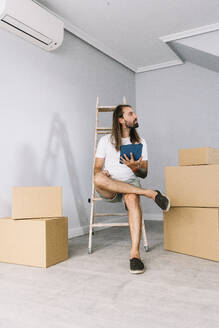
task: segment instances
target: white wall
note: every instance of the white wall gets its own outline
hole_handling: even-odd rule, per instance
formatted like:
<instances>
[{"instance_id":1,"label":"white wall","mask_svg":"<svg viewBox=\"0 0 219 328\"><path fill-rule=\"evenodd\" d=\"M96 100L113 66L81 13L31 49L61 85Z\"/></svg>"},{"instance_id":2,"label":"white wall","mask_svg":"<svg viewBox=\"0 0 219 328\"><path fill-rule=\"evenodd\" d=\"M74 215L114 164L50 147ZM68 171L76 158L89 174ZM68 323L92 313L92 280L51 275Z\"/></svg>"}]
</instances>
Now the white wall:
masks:
<instances>
[{"instance_id":1,"label":"white wall","mask_svg":"<svg viewBox=\"0 0 219 328\"><path fill-rule=\"evenodd\" d=\"M175 66L170 68L143 73L136 74L136 103L140 126L141 135L146 139L148 145L149 157L149 175L142 184L149 189L159 189L164 190L164 170L165 166L173 166L178 165L178 150L181 148L188 148L204 146L210 146L219 148L219 74L192 64L187 62L183 65ZM155 213L162 213L159 209L152 201L145 199L142 203L144 212Z\"/></svg>"},{"instance_id":2,"label":"white wall","mask_svg":"<svg viewBox=\"0 0 219 328\"><path fill-rule=\"evenodd\" d=\"M0 216L11 216L11 192L12 186L46 185L63 185L64 215L69 216L69 226L71 234L79 234L86 230L81 228L88 225L90 206L87 202L91 192L91 182L95 117L96 96L99 95L101 104L106 105L121 103L122 96L126 95L129 103L135 106L135 78L134 73L72 35L66 32L63 46L51 54L7 32L0 30L0 42L1 46L0 59L1 71L0 108L1 117L0 129L1 168L0 173Z\"/></svg>"},{"instance_id":3,"label":"white wall","mask_svg":"<svg viewBox=\"0 0 219 328\"><path fill-rule=\"evenodd\" d=\"M128 103L135 106L135 93L140 126L139 131L148 143L149 159L149 176L142 183L144 187L164 189L164 167L168 165L177 165L177 153L179 148L206 146L219 147L219 131L218 127L219 117L219 74L210 71L188 63L170 68L137 74L135 79L134 73L72 35L66 32L63 46L55 52L48 53L7 32L0 30L1 50L0 54L1 64L0 114L1 112L0 129L1 167L0 174L0 216L11 216L11 187L21 185L63 185L64 215L69 216L70 234L79 234L85 232L89 217L90 206L87 202L91 191L91 177L92 169L96 95L100 96L101 104L120 104L123 94L127 96ZM162 217L162 212L150 199L143 199L142 203L146 218ZM111 117L107 121L100 125L111 125ZM117 212L120 206L115 205Z\"/></svg>"}]
</instances>

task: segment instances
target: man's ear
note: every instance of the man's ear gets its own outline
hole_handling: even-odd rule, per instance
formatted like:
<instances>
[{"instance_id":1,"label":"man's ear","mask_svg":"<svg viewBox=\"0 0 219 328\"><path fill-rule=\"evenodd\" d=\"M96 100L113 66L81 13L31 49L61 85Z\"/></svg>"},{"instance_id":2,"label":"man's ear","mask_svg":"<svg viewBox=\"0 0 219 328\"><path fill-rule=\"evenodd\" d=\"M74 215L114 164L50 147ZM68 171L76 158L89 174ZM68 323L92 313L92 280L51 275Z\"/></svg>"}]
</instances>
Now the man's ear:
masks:
<instances>
[{"instance_id":1,"label":"man's ear","mask_svg":"<svg viewBox=\"0 0 219 328\"><path fill-rule=\"evenodd\" d=\"M124 123L124 118L120 117L119 119L119 123L122 124Z\"/></svg>"}]
</instances>

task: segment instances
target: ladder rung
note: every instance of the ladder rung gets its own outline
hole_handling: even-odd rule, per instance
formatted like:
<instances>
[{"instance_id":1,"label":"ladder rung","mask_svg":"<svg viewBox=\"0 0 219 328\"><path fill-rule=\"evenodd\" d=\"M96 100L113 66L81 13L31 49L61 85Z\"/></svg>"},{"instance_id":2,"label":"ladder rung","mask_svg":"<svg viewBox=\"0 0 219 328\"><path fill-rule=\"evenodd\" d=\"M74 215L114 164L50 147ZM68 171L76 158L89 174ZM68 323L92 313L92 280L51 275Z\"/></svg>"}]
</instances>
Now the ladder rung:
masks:
<instances>
[{"instance_id":1,"label":"ladder rung","mask_svg":"<svg viewBox=\"0 0 219 328\"><path fill-rule=\"evenodd\" d=\"M111 130L113 129L110 127L100 127L96 128L97 131L101 131L104 130L102 131Z\"/></svg>"},{"instance_id":2,"label":"ladder rung","mask_svg":"<svg viewBox=\"0 0 219 328\"><path fill-rule=\"evenodd\" d=\"M101 227L108 226L106 227L117 226L129 226L129 223L104 223L106 224L98 223L94 223L96 224L92 224L92 227Z\"/></svg>"},{"instance_id":3,"label":"ladder rung","mask_svg":"<svg viewBox=\"0 0 219 328\"><path fill-rule=\"evenodd\" d=\"M128 214L124 213L98 213L94 214L95 217L99 217L110 216L128 216Z\"/></svg>"},{"instance_id":4,"label":"ladder rung","mask_svg":"<svg viewBox=\"0 0 219 328\"><path fill-rule=\"evenodd\" d=\"M98 108L97 108L99 112L113 112L115 110L116 106L98 106Z\"/></svg>"},{"instance_id":5,"label":"ladder rung","mask_svg":"<svg viewBox=\"0 0 219 328\"><path fill-rule=\"evenodd\" d=\"M97 129L96 127L97 134L110 134L112 132L112 128L104 127L98 127Z\"/></svg>"},{"instance_id":6,"label":"ladder rung","mask_svg":"<svg viewBox=\"0 0 219 328\"><path fill-rule=\"evenodd\" d=\"M106 131L97 131L97 134L111 134L112 131L108 130L104 130Z\"/></svg>"}]
</instances>

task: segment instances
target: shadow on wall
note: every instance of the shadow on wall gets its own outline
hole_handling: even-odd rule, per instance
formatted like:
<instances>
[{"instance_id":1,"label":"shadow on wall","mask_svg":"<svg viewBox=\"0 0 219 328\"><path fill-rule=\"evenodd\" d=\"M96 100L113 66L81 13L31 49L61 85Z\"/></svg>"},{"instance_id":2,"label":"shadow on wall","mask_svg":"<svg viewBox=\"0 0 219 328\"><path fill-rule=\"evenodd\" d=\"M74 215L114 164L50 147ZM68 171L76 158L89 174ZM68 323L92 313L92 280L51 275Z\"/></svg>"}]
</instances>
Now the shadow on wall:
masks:
<instances>
[{"instance_id":1,"label":"shadow on wall","mask_svg":"<svg viewBox=\"0 0 219 328\"><path fill-rule=\"evenodd\" d=\"M76 205L77 212L80 223L81 228L88 225L86 209L84 205L79 182L76 172L76 168L75 163L71 149L68 134L65 125L61 119L59 114L57 112L53 118L46 150L42 165L41 172L41 176L48 185L53 178L56 173L57 163L56 159L58 156L59 151L63 150L72 191L73 198L72 203L73 207L73 200ZM85 233L88 231L82 231Z\"/></svg>"},{"instance_id":2,"label":"shadow on wall","mask_svg":"<svg viewBox=\"0 0 219 328\"><path fill-rule=\"evenodd\" d=\"M18 185L25 186L30 186L30 185L34 186L39 185L43 185L43 182L38 170L37 165L37 159L36 154L33 149L33 147L28 144L23 144L18 150L19 157L17 157L17 161L18 165L17 168L17 172L19 172Z\"/></svg>"}]
</instances>

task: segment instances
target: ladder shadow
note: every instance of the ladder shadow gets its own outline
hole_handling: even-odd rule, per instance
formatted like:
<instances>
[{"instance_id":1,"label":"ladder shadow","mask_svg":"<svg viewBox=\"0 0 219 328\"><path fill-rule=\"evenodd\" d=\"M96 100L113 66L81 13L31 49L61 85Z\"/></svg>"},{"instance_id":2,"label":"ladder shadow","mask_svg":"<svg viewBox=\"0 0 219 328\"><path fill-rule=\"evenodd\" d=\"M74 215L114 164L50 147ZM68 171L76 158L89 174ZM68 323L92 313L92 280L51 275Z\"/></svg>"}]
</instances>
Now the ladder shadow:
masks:
<instances>
[{"instance_id":1,"label":"ladder shadow","mask_svg":"<svg viewBox=\"0 0 219 328\"><path fill-rule=\"evenodd\" d=\"M87 216L86 209L84 205L80 186L77 174L76 173L76 168L74 158L72 152L70 143L69 138L65 124L58 113L55 113L54 117L53 117L50 131L47 145L44 158L42 163L41 174L48 185L52 181L52 177L56 174L56 171L58 159L58 155L61 150L63 150L64 156L69 177L70 184L72 192L74 203L75 203L78 216L80 222L80 226L84 233L86 233L85 228L88 222Z\"/></svg>"}]
</instances>

